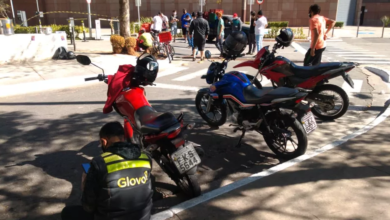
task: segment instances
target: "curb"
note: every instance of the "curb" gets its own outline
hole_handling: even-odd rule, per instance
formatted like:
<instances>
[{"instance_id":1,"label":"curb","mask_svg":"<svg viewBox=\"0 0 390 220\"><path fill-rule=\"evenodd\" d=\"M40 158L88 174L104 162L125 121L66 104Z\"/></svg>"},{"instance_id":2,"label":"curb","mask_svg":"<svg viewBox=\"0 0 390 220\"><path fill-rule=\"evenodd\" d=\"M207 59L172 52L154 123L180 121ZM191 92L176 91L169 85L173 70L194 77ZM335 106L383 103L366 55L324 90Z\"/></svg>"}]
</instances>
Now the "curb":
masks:
<instances>
[{"instance_id":1,"label":"curb","mask_svg":"<svg viewBox=\"0 0 390 220\"><path fill-rule=\"evenodd\" d=\"M388 83L390 82L390 72L386 71L386 70L379 68L369 66L364 68L366 69L382 78L382 80Z\"/></svg>"},{"instance_id":2,"label":"curb","mask_svg":"<svg viewBox=\"0 0 390 220\"><path fill-rule=\"evenodd\" d=\"M276 173L286 169L299 163L309 159L334 148L354 138L367 132L382 122L390 116L390 110L389 105L385 105L385 109L371 122L362 128L355 132L351 134L347 135L342 138L320 148L308 154L303 155L291 160L275 166L267 170L254 174L249 177L244 178L230 184L211 191L204 194L200 196L184 202L174 206L166 210L156 214L152 215L151 220L164 220L173 217L177 214L181 212L220 196L231 191Z\"/></svg>"},{"instance_id":3,"label":"curb","mask_svg":"<svg viewBox=\"0 0 390 220\"><path fill-rule=\"evenodd\" d=\"M47 80L43 80L34 82L17 84L2 86L0 88L0 97L4 97L32 93L58 89L63 89L71 87L90 85L101 81L87 81L89 82L84 81L84 78L91 77L96 77L97 73L93 75L86 75L74 77L66 77ZM164 71L164 70L169 68L170 65L168 59L163 60L157 60L160 65L160 71ZM111 75L110 73L106 75Z\"/></svg>"}]
</instances>

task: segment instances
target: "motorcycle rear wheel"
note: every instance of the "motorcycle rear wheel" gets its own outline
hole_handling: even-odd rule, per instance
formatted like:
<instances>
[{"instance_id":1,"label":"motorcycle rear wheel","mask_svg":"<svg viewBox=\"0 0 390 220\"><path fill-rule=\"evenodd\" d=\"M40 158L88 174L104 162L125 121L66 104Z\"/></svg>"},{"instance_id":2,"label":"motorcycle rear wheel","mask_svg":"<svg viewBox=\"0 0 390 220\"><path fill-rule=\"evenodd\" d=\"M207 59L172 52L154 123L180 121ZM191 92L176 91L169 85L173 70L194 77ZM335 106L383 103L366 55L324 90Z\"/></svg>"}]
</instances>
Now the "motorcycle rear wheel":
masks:
<instances>
[{"instance_id":1,"label":"motorcycle rear wheel","mask_svg":"<svg viewBox=\"0 0 390 220\"><path fill-rule=\"evenodd\" d=\"M261 129L264 139L269 147L278 157L283 159L288 160L295 158L302 155L306 152L307 146L308 144L307 135L301 123L297 119L293 118L285 113L279 114L276 112L272 112L266 115L266 120L272 131L272 133L269 133L265 123L262 124ZM296 138L293 137L295 133ZM288 144L289 141L292 144ZM293 151L289 151L292 149L293 147Z\"/></svg>"},{"instance_id":2,"label":"motorcycle rear wheel","mask_svg":"<svg viewBox=\"0 0 390 220\"><path fill-rule=\"evenodd\" d=\"M207 105L209 101L209 94L207 93L198 92L198 93L195 100L196 108L200 116L211 126L220 126L224 124L226 122L227 118L227 108L226 104L221 103L217 105L215 105L216 103L214 102L211 107L209 112L205 112L207 111ZM217 118L216 116L217 112L220 116L220 118Z\"/></svg>"},{"instance_id":3,"label":"motorcycle rear wheel","mask_svg":"<svg viewBox=\"0 0 390 220\"><path fill-rule=\"evenodd\" d=\"M330 95L330 93L334 93L334 99L330 102L324 102L323 107L317 106L313 107L312 110L313 114L319 118L323 120L333 120L339 118L345 114L348 109L349 105L349 98L345 91L341 88L335 85L329 84L325 84L327 85L322 85L318 87L316 87L312 93L314 93L324 95ZM337 102L340 102L341 107L337 108L336 110L337 104Z\"/></svg>"}]
</instances>

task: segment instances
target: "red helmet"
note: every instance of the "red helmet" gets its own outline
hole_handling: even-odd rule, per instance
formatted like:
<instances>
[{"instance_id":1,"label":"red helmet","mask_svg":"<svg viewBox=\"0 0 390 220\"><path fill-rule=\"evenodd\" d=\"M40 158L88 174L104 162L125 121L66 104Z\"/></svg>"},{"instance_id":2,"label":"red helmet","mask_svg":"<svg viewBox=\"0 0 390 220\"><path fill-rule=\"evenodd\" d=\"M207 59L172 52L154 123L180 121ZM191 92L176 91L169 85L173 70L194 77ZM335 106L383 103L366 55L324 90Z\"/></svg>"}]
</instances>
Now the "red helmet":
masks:
<instances>
[{"instance_id":1,"label":"red helmet","mask_svg":"<svg viewBox=\"0 0 390 220\"><path fill-rule=\"evenodd\" d=\"M237 13L234 13L233 16L233 18L237 18L238 17Z\"/></svg>"}]
</instances>

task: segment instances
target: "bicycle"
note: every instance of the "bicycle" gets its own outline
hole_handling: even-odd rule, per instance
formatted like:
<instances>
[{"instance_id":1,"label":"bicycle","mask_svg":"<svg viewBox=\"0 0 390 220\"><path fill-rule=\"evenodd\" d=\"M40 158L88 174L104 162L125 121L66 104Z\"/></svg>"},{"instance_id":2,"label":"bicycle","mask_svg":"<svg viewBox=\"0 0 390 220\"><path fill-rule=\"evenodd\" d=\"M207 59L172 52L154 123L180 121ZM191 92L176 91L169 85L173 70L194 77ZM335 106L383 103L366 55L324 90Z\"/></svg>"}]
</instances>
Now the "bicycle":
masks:
<instances>
[{"instance_id":1,"label":"bicycle","mask_svg":"<svg viewBox=\"0 0 390 220\"><path fill-rule=\"evenodd\" d=\"M170 64L173 59L174 54L175 56L175 52L174 48L170 43L172 40L172 36L170 31L160 33L153 31L151 31L153 38L152 55L156 56L160 55L167 56L169 60Z\"/></svg>"}]
</instances>

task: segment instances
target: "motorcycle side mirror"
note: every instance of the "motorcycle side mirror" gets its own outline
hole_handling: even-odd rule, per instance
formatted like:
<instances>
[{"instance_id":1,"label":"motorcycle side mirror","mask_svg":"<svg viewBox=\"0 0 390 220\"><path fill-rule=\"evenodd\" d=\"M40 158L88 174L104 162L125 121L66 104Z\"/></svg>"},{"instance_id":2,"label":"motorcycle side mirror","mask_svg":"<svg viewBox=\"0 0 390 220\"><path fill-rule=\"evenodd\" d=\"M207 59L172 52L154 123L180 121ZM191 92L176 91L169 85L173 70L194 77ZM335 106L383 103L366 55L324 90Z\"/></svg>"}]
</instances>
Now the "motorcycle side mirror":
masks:
<instances>
[{"instance_id":1,"label":"motorcycle side mirror","mask_svg":"<svg viewBox=\"0 0 390 220\"><path fill-rule=\"evenodd\" d=\"M90 65L91 63L91 61L89 57L87 56L81 55L77 55L76 58L79 63L83 65Z\"/></svg>"},{"instance_id":2,"label":"motorcycle side mirror","mask_svg":"<svg viewBox=\"0 0 390 220\"><path fill-rule=\"evenodd\" d=\"M205 53L205 57L208 59L212 58L211 57L211 53L208 49Z\"/></svg>"}]
</instances>

